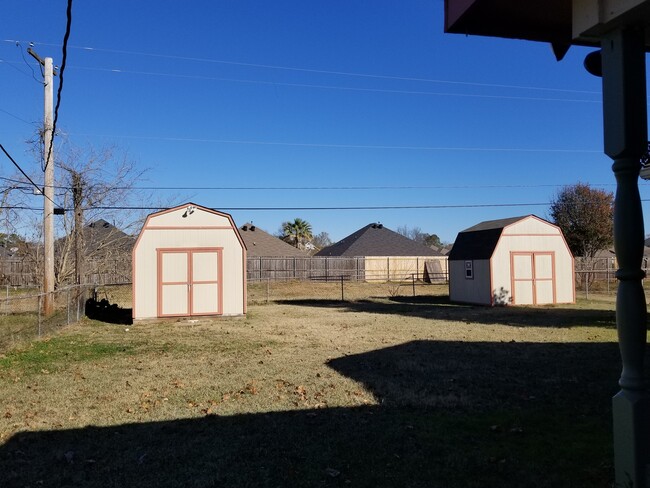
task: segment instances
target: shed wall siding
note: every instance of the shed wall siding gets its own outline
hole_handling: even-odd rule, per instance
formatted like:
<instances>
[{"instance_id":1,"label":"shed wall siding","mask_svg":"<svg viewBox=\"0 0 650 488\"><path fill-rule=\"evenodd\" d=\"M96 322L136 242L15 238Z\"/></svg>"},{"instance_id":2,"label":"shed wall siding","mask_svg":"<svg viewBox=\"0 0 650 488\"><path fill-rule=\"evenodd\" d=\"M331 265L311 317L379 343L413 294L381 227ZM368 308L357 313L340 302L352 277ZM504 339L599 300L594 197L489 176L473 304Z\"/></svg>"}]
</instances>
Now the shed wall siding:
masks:
<instances>
[{"instance_id":1,"label":"shed wall siding","mask_svg":"<svg viewBox=\"0 0 650 488\"><path fill-rule=\"evenodd\" d=\"M465 278L465 261L449 261L449 286L450 300L456 302L491 305L492 296L490 292L491 288L490 283L490 264L488 260L473 260L473 279L469 279Z\"/></svg>"},{"instance_id":2,"label":"shed wall siding","mask_svg":"<svg viewBox=\"0 0 650 488\"><path fill-rule=\"evenodd\" d=\"M534 217L529 217L506 227L502 235L527 235L531 236L540 235L561 235L559 228Z\"/></svg>"}]
</instances>

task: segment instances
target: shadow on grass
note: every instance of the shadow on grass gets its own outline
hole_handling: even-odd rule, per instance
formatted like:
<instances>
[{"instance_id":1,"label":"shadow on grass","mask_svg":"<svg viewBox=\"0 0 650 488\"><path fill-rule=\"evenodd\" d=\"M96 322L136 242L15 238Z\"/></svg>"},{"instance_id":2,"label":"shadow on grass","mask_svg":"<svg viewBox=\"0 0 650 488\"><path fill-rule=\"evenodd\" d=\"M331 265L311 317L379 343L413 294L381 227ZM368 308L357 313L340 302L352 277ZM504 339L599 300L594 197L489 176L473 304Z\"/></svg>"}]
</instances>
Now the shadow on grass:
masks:
<instances>
[{"instance_id":1,"label":"shadow on grass","mask_svg":"<svg viewBox=\"0 0 650 488\"><path fill-rule=\"evenodd\" d=\"M379 297L369 300L348 301L309 299L285 300L275 302L280 304L316 307L339 307L352 312L361 312L400 315L470 323L524 327L528 326L561 328L565 327L588 326L615 328L615 312L611 310L604 310L573 308L563 308L556 306L522 307L491 307L451 303L448 296L419 296L414 297L394 297L387 299Z\"/></svg>"},{"instance_id":2,"label":"shadow on grass","mask_svg":"<svg viewBox=\"0 0 650 488\"><path fill-rule=\"evenodd\" d=\"M305 410L136 423L116 426L16 433L0 449L0 463L3 467L3 487L35 486L144 487L208 486L247 487L471 487L576 487L611 486L610 396L615 392L619 365L616 344L577 344L473 343L416 341L402 345L330 360L329 367L368 386L381 401L379 406L319 409L307 409L317 401L306 392Z\"/></svg>"},{"instance_id":3,"label":"shadow on grass","mask_svg":"<svg viewBox=\"0 0 650 488\"><path fill-rule=\"evenodd\" d=\"M103 322L117 324L132 324L132 308L122 308L115 304L111 304L107 299L98 300L91 298L86 301L85 308L85 315L91 319Z\"/></svg>"}]
</instances>

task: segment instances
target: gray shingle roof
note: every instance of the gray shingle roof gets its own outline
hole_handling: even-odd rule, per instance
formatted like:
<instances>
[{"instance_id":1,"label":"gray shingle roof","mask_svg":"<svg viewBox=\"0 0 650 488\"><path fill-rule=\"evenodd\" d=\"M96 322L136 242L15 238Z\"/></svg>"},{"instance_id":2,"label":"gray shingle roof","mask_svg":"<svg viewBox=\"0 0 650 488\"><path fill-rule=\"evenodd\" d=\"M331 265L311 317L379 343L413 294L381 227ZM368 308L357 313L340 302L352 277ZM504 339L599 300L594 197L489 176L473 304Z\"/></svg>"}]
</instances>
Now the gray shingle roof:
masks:
<instances>
[{"instance_id":1,"label":"gray shingle roof","mask_svg":"<svg viewBox=\"0 0 650 488\"><path fill-rule=\"evenodd\" d=\"M85 245L87 250L96 250L109 245L114 250L131 250L135 242L134 238L103 219L100 219L87 225L83 230Z\"/></svg>"},{"instance_id":2,"label":"gray shingle roof","mask_svg":"<svg viewBox=\"0 0 650 488\"><path fill-rule=\"evenodd\" d=\"M319 251L315 256L345 256L349 257L362 256L442 256L441 253L388 229L381 224L371 223L336 243Z\"/></svg>"},{"instance_id":3,"label":"gray shingle roof","mask_svg":"<svg viewBox=\"0 0 650 488\"><path fill-rule=\"evenodd\" d=\"M530 215L487 221L485 221L464 230L459 233L448 256L449 261L457 260L474 259L489 259L492 255L504 228L523 219L530 217Z\"/></svg>"},{"instance_id":4,"label":"gray shingle roof","mask_svg":"<svg viewBox=\"0 0 650 488\"><path fill-rule=\"evenodd\" d=\"M460 232L471 232L476 231L502 229L507 226L513 223L517 222L530 216L530 215L521 216L501 219L486 221L484 221L476 225L466 229Z\"/></svg>"},{"instance_id":5,"label":"gray shingle roof","mask_svg":"<svg viewBox=\"0 0 650 488\"><path fill-rule=\"evenodd\" d=\"M280 257L284 256L309 257L308 253L288 244L277 237L271 235L250 223L246 223L239 228L239 232L246 246L248 257Z\"/></svg>"}]
</instances>

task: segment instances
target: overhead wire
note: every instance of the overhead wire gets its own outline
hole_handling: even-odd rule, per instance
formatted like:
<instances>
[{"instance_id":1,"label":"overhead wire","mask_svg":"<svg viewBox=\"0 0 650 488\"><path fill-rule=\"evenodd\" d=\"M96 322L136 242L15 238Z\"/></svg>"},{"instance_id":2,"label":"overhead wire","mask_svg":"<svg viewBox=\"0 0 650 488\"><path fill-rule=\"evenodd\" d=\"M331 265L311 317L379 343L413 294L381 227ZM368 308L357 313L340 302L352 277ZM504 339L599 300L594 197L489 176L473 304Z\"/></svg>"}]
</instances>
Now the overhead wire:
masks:
<instances>
[{"instance_id":1,"label":"overhead wire","mask_svg":"<svg viewBox=\"0 0 650 488\"><path fill-rule=\"evenodd\" d=\"M43 189L38 186L27 174L7 151L1 143L0 146L0 150L2 150L6 156L23 175L33 186L35 188L53 204L56 206L55 202L50 198L44 194Z\"/></svg>"},{"instance_id":2,"label":"overhead wire","mask_svg":"<svg viewBox=\"0 0 650 488\"><path fill-rule=\"evenodd\" d=\"M406 150L415 150L489 152L519 152L532 153L536 152L545 153L577 153L602 154L602 150L590 149L564 149L542 148L511 148L467 147L441 146L403 146L347 144L309 143L270 141L240 140L174 137L102 134L80 133L70 132L69 135L92 137L117 138L148 140L158 140L180 142L197 142L231 144L263 145L278 146L315 147L338 148L349 149L353 148L360 149L383 149Z\"/></svg>"},{"instance_id":3,"label":"overhead wire","mask_svg":"<svg viewBox=\"0 0 650 488\"><path fill-rule=\"evenodd\" d=\"M0 58L0 63L10 67L21 74L27 77L28 78L35 78L33 75L33 68L32 71L32 75L20 69L16 66L15 65L16 63L11 62L4 59ZM31 70L31 65L30 68Z\"/></svg>"},{"instance_id":4,"label":"overhead wire","mask_svg":"<svg viewBox=\"0 0 650 488\"><path fill-rule=\"evenodd\" d=\"M485 83L406 76L385 75L369 73L352 72L277 65L241 62L207 58L143 52L70 45L69 48L93 52L100 52L140 56L174 60L180 60L216 64L221 64L245 67L302 72L320 74L390 80L460 85L497 88L516 89L573 93L598 94L601 92L595 91L515 85L491 83ZM58 44L46 43L35 43L46 46L58 46ZM21 42L4 38L3 42Z\"/></svg>"},{"instance_id":5,"label":"overhead wire","mask_svg":"<svg viewBox=\"0 0 650 488\"><path fill-rule=\"evenodd\" d=\"M32 125L32 123L10 112L1 108L0 107L0 112L2 112L12 117L29 125Z\"/></svg>"},{"instance_id":6,"label":"overhead wire","mask_svg":"<svg viewBox=\"0 0 650 488\"><path fill-rule=\"evenodd\" d=\"M444 209L485 208L520 207L539 206L548 206L551 202L518 202L520 203L484 204L454 204L432 205L403 205L387 206L383 205L375 206L335 206L313 207L231 207L227 206L216 208L205 207L212 210L219 211L336 211L359 210L382 210L433 209L431 210ZM169 207L155 206L91 206L84 209L87 210L135 210L158 211L167 209ZM35 207L26 207L23 209L32 210L43 210ZM641 199L641 202L650 202L650 199ZM70 211L74 209L65 207L64 211Z\"/></svg>"},{"instance_id":7,"label":"overhead wire","mask_svg":"<svg viewBox=\"0 0 650 488\"><path fill-rule=\"evenodd\" d=\"M24 54L23 48L20 42L21 41L15 41L15 44L18 48L21 54L21 56L26 66L27 65L30 69L32 74L32 78L38 83L42 85L43 83L42 81L36 78L32 65L29 63ZM43 75L42 67L39 63L39 67L41 71L41 75Z\"/></svg>"},{"instance_id":8,"label":"overhead wire","mask_svg":"<svg viewBox=\"0 0 650 488\"><path fill-rule=\"evenodd\" d=\"M251 80L232 78L202 76L200 75L188 75L173 73L165 73L127 70L106 68L100 68L73 66L76 69L108 72L122 74L129 74L202 80L275 86L283 86L295 88L311 88L316 89L376 93L380 93L427 96L448 96L472 98L537 101L552 102L595 103L603 103L599 100L556 98L530 97L507 95L497 95L439 92L374 88L352 87L333 85L327 85L303 83L294 83L259 80Z\"/></svg>"},{"instance_id":9,"label":"overhead wire","mask_svg":"<svg viewBox=\"0 0 650 488\"><path fill-rule=\"evenodd\" d=\"M72 0L68 0L66 12L66 27L63 41L62 52L62 59L59 74L59 83L57 93L57 99L54 114L52 130L52 136L49 142L49 146L45 163L46 168L51 156L58 117L64 80L64 72L66 67L67 57L67 45L71 30L72 12Z\"/></svg>"}]
</instances>

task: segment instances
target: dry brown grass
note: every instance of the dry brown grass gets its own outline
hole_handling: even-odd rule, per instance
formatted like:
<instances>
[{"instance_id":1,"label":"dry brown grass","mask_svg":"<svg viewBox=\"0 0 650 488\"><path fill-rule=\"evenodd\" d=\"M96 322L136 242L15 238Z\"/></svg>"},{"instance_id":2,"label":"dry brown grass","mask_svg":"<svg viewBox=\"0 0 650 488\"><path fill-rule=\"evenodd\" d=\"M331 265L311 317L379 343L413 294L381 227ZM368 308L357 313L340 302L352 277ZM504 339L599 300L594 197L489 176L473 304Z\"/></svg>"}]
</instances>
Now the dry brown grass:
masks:
<instances>
[{"instance_id":1,"label":"dry brown grass","mask_svg":"<svg viewBox=\"0 0 650 488\"><path fill-rule=\"evenodd\" d=\"M6 463L11 487L32 484L107 486L221 486L421 486L588 486L594 483L604 486L611 475L608 412L619 369L612 303L606 300L581 301L578 305L534 308L487 308L450 305L444 295L350 301L308 300L250 307L247 318L150 323L126 326L83 320L55 337L0 357L0 462ZM197 452L196 439L201 439L208 452ZM169 456L184 464L184 469L174 468ZM133 465L129 464L130 449L136 449Z\"/></svg>"}]
</instances>

